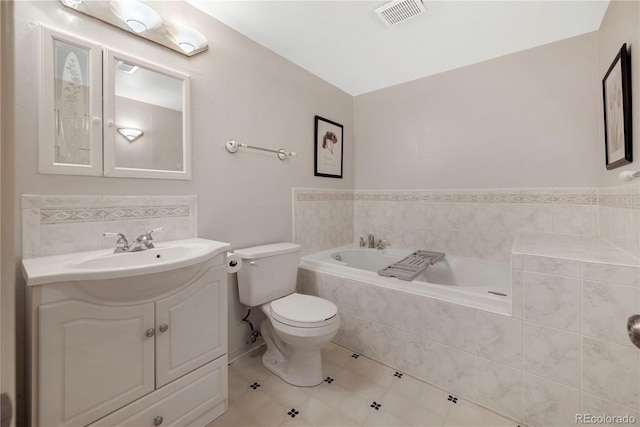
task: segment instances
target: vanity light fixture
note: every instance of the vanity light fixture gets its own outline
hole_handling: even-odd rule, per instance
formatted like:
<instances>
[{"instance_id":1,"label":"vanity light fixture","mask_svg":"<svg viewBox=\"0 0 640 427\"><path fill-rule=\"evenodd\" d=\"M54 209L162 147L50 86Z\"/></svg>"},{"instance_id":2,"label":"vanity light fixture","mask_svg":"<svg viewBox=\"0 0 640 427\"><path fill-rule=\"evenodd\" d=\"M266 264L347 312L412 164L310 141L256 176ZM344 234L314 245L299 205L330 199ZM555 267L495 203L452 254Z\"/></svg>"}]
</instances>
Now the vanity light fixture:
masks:
<instances>
[{"instance_id":1,"label":"vanity light fixture","mask_svg":"<svg viewBox=\"0 0 640 427\"><path fill-rule=\"evenodd\" d=\"M112 10L116 16L126 23L129 28L136 33L140 33L160 27L163 23L162 19L158 13L150 7L138 1L112 1L111 6Z\"/></svg>"},{"instance_id":2,"label":"vanity light fixture","mask_svg":"<svg viewBox=\"0 0 640 427\"><path fill-rule=\"evenodd\" d=\"M79 5L83 3L83 0L60 0L62 4L63 3L66 6L74 8Z\"/></svg>"},{"instance_id":3,"label":"vanity light fixture","mask_svg":"<svg viewBox=\"0 0 640 427\"><path fill-rule=\"evenodd\" d=\"M180 53L190 57L207 50L208 46L207 38L200 32L186 25L179 25L174 22L164 22L160 13L154 9L155 5L149 0L144 2L135 0L88 1L84 0L58 0L62 5L75 11L99 20ZM172 11L174 2L158 2L157 10L164 14L167 20ZM153 8L145 3L152 4Z\"/></svg>"},{"instance_id":4,"label":"vanity light fixture","mask_svg":"<svg viewBox=\"0 0 640 427\"><path fill-rule=\"evenodd\" d=\"M129 142L133 142L143 136L143 131L137 129L129 128L117 128L118 133L119 133L126 138Z\"/></svg>"},{"instance_id":5,"label":"vanity light fixture","mask_svg":"<svg viewBox=\"0 0 640 427\"><path fill-rule=\"evenodd\" d=\"M175 44L179 46L181 50L187 54L189 54L207 47L207 39L202 33L190 27L184 26L178 27L173 25L169 30L169 37Z\"/></svg>"}]
</instances>

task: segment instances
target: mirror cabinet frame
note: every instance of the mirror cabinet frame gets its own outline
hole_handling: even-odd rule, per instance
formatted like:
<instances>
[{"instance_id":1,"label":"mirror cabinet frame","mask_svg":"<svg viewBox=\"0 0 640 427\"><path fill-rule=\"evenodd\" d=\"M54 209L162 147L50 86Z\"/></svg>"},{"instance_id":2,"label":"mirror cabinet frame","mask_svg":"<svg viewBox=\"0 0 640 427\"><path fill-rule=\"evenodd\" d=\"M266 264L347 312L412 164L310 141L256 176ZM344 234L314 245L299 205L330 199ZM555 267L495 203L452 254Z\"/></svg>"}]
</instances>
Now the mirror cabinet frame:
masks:
<instances>
[{"instance_id":1,"label":"mirror cabinet frame","mask_svg":"<svg viewBox=\"0 0 640 427\"><path fill-rule=\"evenodd\" d=\"M87 175L97 176L190 180L192 175L191 168L190 75L160 65L127 55L94 42L40 25L40 48L39 132L38 138L39 148L39 172L43 174ZM182 170L164 170L121 167L116 164L115 81L115 62L116 58L177 79L182 80ZM88 64L87 83L89 106L82 123L83 127L88 129L90 153L89 164L60 163L56 161L56 134L61 128L59 107L55 97L55 44L56 40L88 51Z\"/></svg>"},{"instance_id":2,"label":"mirror cabinet frame","mask_svg":"<svg viewBox=\"0 0 640 427\"><path fill-rule=\"evenodd\" d=\"M104 48L103 96L104 104L104 172L104 176L170 179L191 179L190 127L190 77L183 73L162 66L157 64L139 59L109 48ZM118 166L116 152L116 136L117 128L115 106L115 87L116 63L117 59L182 81L182 99L183 103L182 120L182 170L164 170L133 168Z\"/></svg>"},{"instance_id":3,"label":"mirror cabinet frame","mask_svg":"<svg viewBox=\"0 0 640 427\"><path fill-rule=\"evenodd\" d=\"M102 63L101 45L66 34L46 27L42 27L40 40L41 46L40 66L39 117L39 173L51 174L90 175L97 176L102 175ZM88 61L88 68L86 85L88 92L88 110L83 115L83 132L87 132L90 152L88 164L79 164L58 162L56 156L56 138L62 131L60 107L56 101L55 92L55 45L57 41L71 45L87 51Z\"/></svg>"}]
</instances>

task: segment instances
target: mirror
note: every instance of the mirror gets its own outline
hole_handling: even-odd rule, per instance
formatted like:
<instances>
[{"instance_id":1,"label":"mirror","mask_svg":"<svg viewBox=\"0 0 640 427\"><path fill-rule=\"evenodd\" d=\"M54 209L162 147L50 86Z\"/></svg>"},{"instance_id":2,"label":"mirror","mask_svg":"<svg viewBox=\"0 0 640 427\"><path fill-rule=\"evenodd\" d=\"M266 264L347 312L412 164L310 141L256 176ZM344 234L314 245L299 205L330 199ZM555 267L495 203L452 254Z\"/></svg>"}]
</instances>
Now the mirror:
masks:
<instances>
[{"instance_id":1,"label":"mirror","mask_svg":"<svg viewBox=\"0 0 640 427\"><path fill-rule=\"evenodd\" d=\"M39 169L40 173L95 175L102 175L102 127L101 50L99 45L42 26L41 35L42 50L39 101L40 114L39 125Z\"/></svg>"},{"instance_id":2,"label":"mirror","mask_svg":"<svg viewBox=\"0 0 640 427\"><path fill-rule=\"evenodd\" d=\"M179 179L190 179L189 97L190 81L188 75L105 48L104 61L104 112L105 116L104 139L104 175L118 177L137 177Z\"/></svg>"}]
</instances>

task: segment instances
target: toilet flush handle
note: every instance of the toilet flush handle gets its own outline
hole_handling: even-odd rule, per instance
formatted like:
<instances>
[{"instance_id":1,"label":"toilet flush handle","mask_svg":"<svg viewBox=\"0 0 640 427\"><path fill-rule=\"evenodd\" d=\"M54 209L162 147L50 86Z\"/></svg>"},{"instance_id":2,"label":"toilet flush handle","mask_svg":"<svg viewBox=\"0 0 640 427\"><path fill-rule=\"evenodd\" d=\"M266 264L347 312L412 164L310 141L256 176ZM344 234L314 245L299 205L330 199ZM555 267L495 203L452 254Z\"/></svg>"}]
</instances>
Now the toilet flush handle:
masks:
<instances>
[{"instance_id":1,"label":"toilet flush handle","mask_svg":"<svg viewBox=\"0 0 640 427\"><path fill-rule=\"evenodd\" d=\"M249 264L253 266L257 266L259 265L257 261L250 261Z\"/></svg>"}]
</instances>

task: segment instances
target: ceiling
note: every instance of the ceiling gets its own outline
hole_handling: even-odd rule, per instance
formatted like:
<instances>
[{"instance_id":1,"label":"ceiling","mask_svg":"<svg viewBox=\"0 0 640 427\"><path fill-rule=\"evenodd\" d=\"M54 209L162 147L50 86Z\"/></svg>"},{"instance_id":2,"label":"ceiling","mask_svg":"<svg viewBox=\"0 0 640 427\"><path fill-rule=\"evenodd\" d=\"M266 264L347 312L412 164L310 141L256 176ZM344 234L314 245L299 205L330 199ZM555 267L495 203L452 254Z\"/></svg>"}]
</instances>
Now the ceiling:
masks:
<instances>
[{"instance_id":1,"label":"ceiling","mask_svg":"<svg viewBox=\"0 0 640 427\"><path fill-rule=\"evenodd\" d=\"M253 40L346 92L354 96L571 37L597 30L608 6L608 0L530 1L424 1L426 12L388 28L373 10L389 1L316 1L308 0L286 1L237 1L185 0L203 11Z\"/></svg>"}]
</instances>

